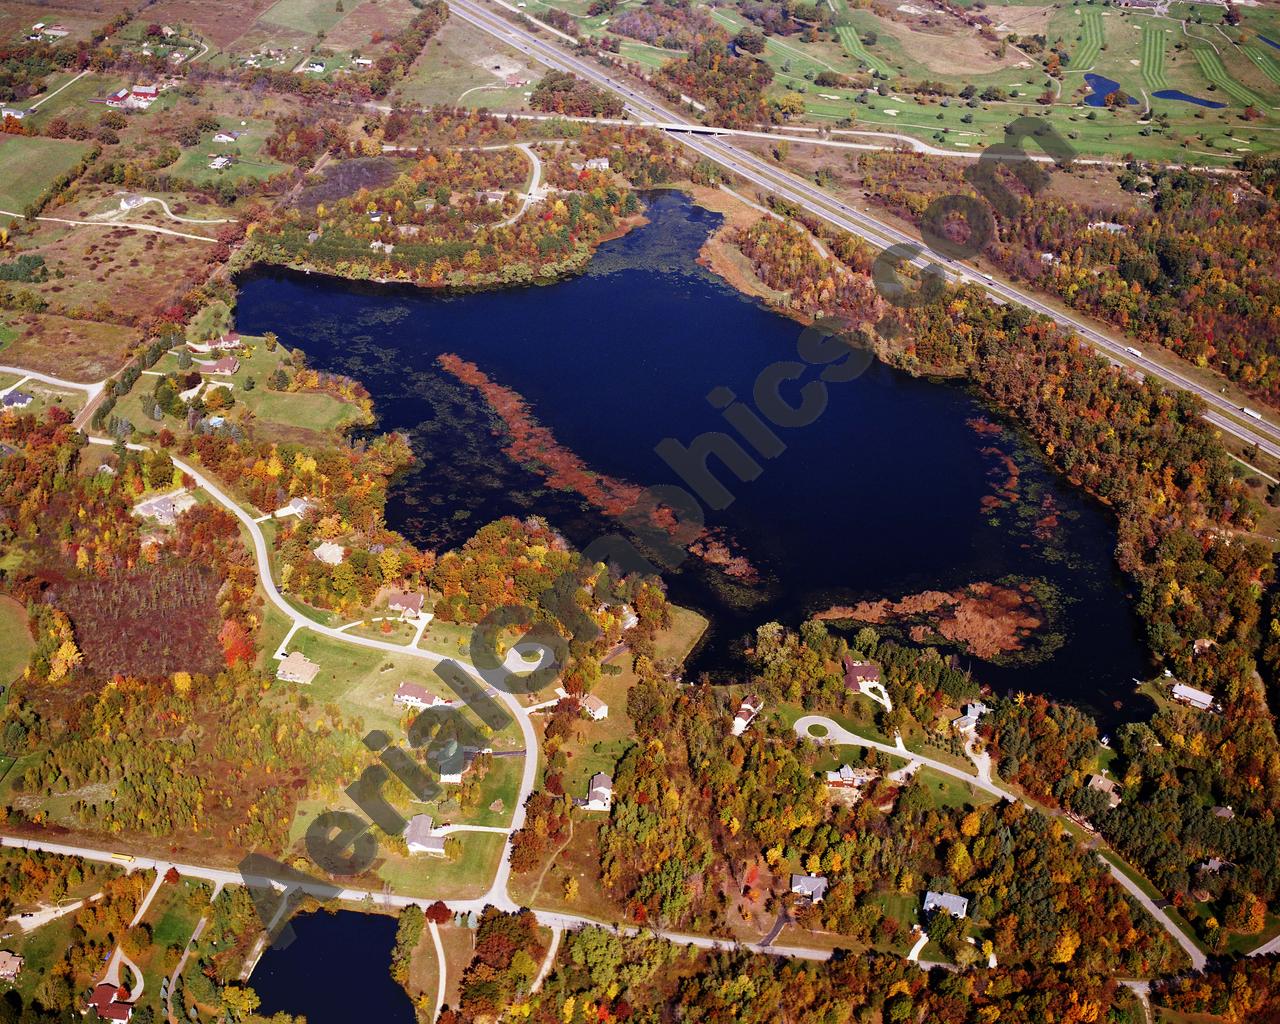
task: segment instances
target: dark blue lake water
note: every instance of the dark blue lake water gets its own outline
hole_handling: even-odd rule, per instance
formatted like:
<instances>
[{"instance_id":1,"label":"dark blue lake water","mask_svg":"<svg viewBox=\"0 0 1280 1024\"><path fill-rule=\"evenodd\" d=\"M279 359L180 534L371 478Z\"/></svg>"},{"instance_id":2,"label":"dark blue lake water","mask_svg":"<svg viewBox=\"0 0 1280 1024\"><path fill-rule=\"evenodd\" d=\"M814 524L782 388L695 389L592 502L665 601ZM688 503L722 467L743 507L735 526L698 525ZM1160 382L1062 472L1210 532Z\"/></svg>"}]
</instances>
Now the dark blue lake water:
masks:
<instances>
[{"instance_id":1,"label":"dark blue lake water","mask_svg":"<svg viewBox=\"0 0 1280 1024\"><path fill-rule=\"evenodd\" d=\"M404 990L389 974L397 927L395 917L344 911L333 914L322 911L298 915L290 922L297 938L283 949L268 948L247 982L261 998L260 1015L265 1017L281 1011L306 1018L308 1024L350 1024L367 1021L382 1024L416 1024L415 1008Z\"/></svg>"},{"instance_id":2,"label":"dark blue lake water","mask_svg":"<svg viewBox=\"0 0 1280 1024\"><path fill-rule=\"evenodd\" d=\"M1091 91L1084 99L1084 104L1093 107L1104 107L1108 96L1121 88L1119 83L1106 77L1092 73L1085 73L1084 78ZM1136 104L1137 100L1130 95L1127 99L1129 104Z\"/></svg>"},{"instance_id":3,"label":"dark blue lake water","mask_svg":"<svg viewBox=\"0 0 1280 1024\"><path fill-rule=\"evenodd\" d=\"M1168 89L1156 91L1152 94L1154 98L1174 100L1185 102L1211 109L1220 109L1226 107L1225 103L1194 96L1180 90Z\"/></svg>"},{"instance_id":4,"label":"dark blue lake water","mask_svg":"<svg viewBox=\"0 0 1280 1024\"><path fill-rule=\"evenodd\" d=\"M275 331L284 343L305 349L312 365L361 379L373 394L381 428L406 431L420 461L392 490L387 520L420 544L440 548L461 543L484 523L505 514L541 514L579 547L617 528L578 495L549 489L540 477L503 454L500 423L477 392L439 369L436 355L454 351L526 398L537 418L594 470L643 485L680 482L654 449L666 437L687 444L704 432L730 429L705 397L718 386L748 398L762 369L795 355L800 326L742 296L695 263L698 249L720 219L673 191L648 196L650 224L602 247L584 275L550 286L448 297L418 291L263 269L242 279L237 321L242 332ZM1113 569L1114 527L1107 511L1059 482L1011 428L993 439L971 425L992 413L962 386L916 379L875 361L857 380L829 386L829 405L814 425L782 433L786 452L761 460L759 478L744 484L713 459L711 464L735 500L707 517L761 573L749 586L692 556L667 578L672 598L708 614L713 626L688 669L727 679L741 672L741 641L771 618L794 626L818 608L1009 578L1042 581L1058 610L1019 663L994 664L963 655L980 682L1074 699L1110 716L1148 664L1124 579ZM982 505L1008 473L1007 457L1017 468L1018 502L993 512ZM1045 509L1057 510L1057 528L1044 529Z\"/></svg>"},{"instance_id":5,"label":"dark blue lake water","mask_svg":"<svg viewBox=\"0 0 1280 1024\"><path fill-rule=\"evenodd\" d=\"M1280 44L1273 40L1263 35L1258 35L1258 38L1271 47L1276 49L1280 49Z\"/></svg>"}]
</instances>

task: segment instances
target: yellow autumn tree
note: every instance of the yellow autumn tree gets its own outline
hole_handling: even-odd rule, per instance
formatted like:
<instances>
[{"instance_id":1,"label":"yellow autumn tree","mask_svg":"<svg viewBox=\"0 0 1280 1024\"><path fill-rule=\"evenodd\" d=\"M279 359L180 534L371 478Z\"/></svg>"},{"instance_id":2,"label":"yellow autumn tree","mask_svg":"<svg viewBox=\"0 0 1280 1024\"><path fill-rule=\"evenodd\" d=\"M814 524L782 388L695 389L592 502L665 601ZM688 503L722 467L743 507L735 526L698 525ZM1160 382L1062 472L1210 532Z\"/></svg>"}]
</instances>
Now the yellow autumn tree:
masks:
<instances>
[{"instance_id":1,"label":"yellow autumn tree","mask_svg":"<svg viewBox=\"0 0 1280 1024\"><path fill-rule=\"evenodd\" d=\"M56 682L65 676L76 666L82 662L83 656L72 639L66 639L61 644L50 660L49 681Z\"/></svg>"},{"instance_id":2,"label":"yellow autumn tree","mask_svg":"<svg viewBox=\"0 0 1280 1024\"><path fill-rule=\"evenodd\" d=\"M1080 943L1080 935L1069 927L1064 927L1055 942L1051 955L1051 962L1061 964L1071 962Z\"/></svg>"}]
</instances>

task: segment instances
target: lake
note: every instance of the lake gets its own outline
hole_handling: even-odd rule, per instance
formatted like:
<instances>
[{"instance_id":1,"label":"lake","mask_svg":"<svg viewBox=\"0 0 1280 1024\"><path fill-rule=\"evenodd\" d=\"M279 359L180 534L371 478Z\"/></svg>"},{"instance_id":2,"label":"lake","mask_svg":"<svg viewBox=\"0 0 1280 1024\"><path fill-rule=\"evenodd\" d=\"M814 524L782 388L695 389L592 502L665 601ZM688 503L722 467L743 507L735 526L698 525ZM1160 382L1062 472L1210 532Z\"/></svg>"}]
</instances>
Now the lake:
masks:
<instances>
[{"instance_id":1,"label":"lake","mask_svg":"<svg viewBox=\"0 0 1280 1024\"><path fill-rule=\"evenodd\" d=\"M1120 90L1120 83L1103 76L1092 73L1086 73L1083 78L1092 91L1084 99L1084 104L1093 107L1105 107L1107 97ZM1131 96L1127 96L1127 104L1136 104L1137 100Z\"/></svg>"},{"instance_id":2,"label":"lake","mask_svg":"<svg viewBox=\"0 0 1280 1024\"><path fill-rule=\"evenodd\" d=\"M1189 103L1211 109L1220 109L1226 107L1225 103L1195 96L1176 89L1166 89L1153 92L1153 98L1174 100Z\"/></svg>"},{"instance_id":3,"label":"lake","mask_svg":"<svg viewBox=\"0 0 1280 1024\"><path fill-rule=\"evenodd\" d=\"M345 911L333 914L323 911L294 916L290 923L296 938L283 949L268 948L247 981L261 999L259 1014L265 1017L280 1012L304 1016L309 1024L348 1024L353 1021L376 1021L380 1024L416 1024L416 1012L405 990L389 976L397 926L396 917Z\"/></svg>"},{"instance_id":4,"label":"lake","mask_svg":"<svg viewBox=\"0 0 1280 1024\"><path fill-rule=\"evenodd\" d=\"M556 285L456 296L263 269L242 278L236 325L247 334L275 331L286 345L303 348L313 367L350 374L370 388L382 429L405 431L420 462L392 488L387 521L420 544L439 549L458 544L498 516L540 514L579 547L616 528L579 494L550 489L542 477L504 455L504 426L478 392L438 366L436 356L452 352L476 364L492 381L519 392L542 424L596 472L644 486L679 480L654 449L666 437L687 445L705 431L732 431L706 397L716 387L750 398L757 374L780 359L794 359L801 326L735 291L695 263L699 247L720 219L675 191L647 195L649 224L601 247L585 274ZM706 613L713 625L688 667L723 681L742 674L742 641L771 618L793 626L818 609L997 581L1032 586L1043 596L1046 625L1018 653L989 660L960 655L981 682L1075 700L1110 718L1149 665L1126 582L1114 568L1115 525L1105 509L1059 482L1029 445L962 386L917 379L875 361L856 381L829 385L829 406L811 427L781 432L787 449L745 484L713 459L712 468L733 494L731 505L706 517L716 536L753 566L759 578L743 581L694 556L666 576L672 599Z\"/></svg>"}]
</instances>

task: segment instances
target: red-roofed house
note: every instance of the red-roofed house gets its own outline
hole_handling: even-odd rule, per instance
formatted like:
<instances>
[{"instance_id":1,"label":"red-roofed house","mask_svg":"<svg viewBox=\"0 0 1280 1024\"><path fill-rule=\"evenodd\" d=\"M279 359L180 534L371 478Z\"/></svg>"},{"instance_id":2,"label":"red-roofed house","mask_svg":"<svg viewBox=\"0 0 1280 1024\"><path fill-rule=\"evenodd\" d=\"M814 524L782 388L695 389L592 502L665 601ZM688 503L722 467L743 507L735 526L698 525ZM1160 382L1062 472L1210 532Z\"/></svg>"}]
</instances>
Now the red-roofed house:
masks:
<instances>
[{"instance_id":1,"label":"red-roofed house","mask_svg":"<svg viewBox=\"0 0 1280 1024\"><path fill-rule=\"evenodd\" d=\"M96 1011L99 1017L104 1020L128 1022L131 1018L133 1005L126 1001L129 994L129 990L103 982L97 985L91 992L85 1012L91 1009Z\"/></svg>"}]
</instances>

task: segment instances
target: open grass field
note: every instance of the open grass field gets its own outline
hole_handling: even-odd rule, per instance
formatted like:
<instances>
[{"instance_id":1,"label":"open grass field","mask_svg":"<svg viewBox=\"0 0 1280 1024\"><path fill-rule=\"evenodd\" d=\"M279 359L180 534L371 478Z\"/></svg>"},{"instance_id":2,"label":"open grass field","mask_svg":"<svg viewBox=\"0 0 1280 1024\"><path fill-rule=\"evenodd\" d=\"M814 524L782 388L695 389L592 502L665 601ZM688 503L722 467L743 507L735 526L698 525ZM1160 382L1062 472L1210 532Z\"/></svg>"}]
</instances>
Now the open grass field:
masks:
<instances>
[{"instance_id":1,"label":"open grass field","mask_svg":"<svg viewBox=\"0 0 1280 1024\"><path fill-rule=\"evenodd\" d=\"M855 27L847 25L841 25L838 29L838 36L841 43L850 56L867 70L877 73L882 76L887 77L892 74L892 69L882 57L873 54L869 51Z\"/></svg>"},{"instance_id":2,"label":"open grass field","mask_svg":"<svg viewBox=\"0 0 1280 1024\"><path fill-rule=\"evenodd\" d=\"M13 364L80 382L98 381L121 368L134 344L140 340L140 332L135 328L106 323L73 320L59 315L8 313L9 326L18 333L5 350L5 358Z\"/></svg>"},{"instance_id":3,"label":"open grass field","mask_svg":"<svg viewBox=\"0 0 1280 1024\"><path fill-rule=\"evenodd\" d=\"M28 629L26 607L9 597L0 597L0 685L7 685L22 674L35 645Z\"/></svg>"},{"instance_id":4,"label":"open grass field","mask_svg":"<svg viewBox=\"0 0 1280 1024\"><path fill-rule=\"evenodd\" d=\"M385 51L388 40L409 23L418 12L409 0L364 0L357 4L347 4L345 14L337 24L326 30L324 45L326 51L355 51L366 57L373 57Z\"/></svg>"},{"instance_id":5,"label":"open grass field","mask_svg":"<svg viewBox=\"0 0 1280 1024\"><path fill-rule=\"evenodd\" d=\"M1212 84L1243 104L1258 107L1267 106L1266 102L1250 89L1236 80L1227 70L1219 54L1214 50L1206 46L1196 46L1193 50L1194 57L1205 77Z\"/></svg>"},{"instance_id":6,"label":"open grass field","mask_svg":"<svg viewBox=\"0 0 1280 1024\"><path fill-rule=\"evenodd\" d=\"M300 688L317 706L335 702L346 714L358 718L363 729L382 728L398 738L412 714L393 705L392 698L399 683L405 681L415 682L448 699L455 699L455 695L420 658L358 647L306 630L300 630L290 643L290 650L298 650L322 667L312 684ZM489 740L495 750L515 750L523 747L520 733L514 722L510 722ZM479 720L468 711L463 712L480 729ZM276 682L277 687L296 687L291 683Z\"/></svg>"},{"instance_id":7,"label":"open grass field","mask_svg":"<svg viewBox=\"0 0 1280 1024\"><path fill-rule=\"evenodd\" d=\"M310 35L326 32L345 18L346 12L359 8L361 0L347 0L340 4L333 0L279 0L258 17L260 21Z\"/></svg>"},{"instance_id":8,"label":"open grass field","mask_svg":"<svg viewBox=\"0 0 1280 1024\"><path fill-rule=\"evenodd\" d=\"M1104 44L1103 25L1100 12L1093 8L1083 6L1080 10L1080 28L1077 45L1072 51L1071 66L1072 70L1087 71L1097 64Z\"/></svg>"},{"instance_id":9,"label":"open grass field","mask_svg":"<svg viewBox=\"0 0 1280 1024\"><path fill-rule=\"evenodd\" d=\"M263 148L272 128L268 122L236 118L221 118L220 130L239 132L241 136L232 143L217 143L213 141L214 132L209 133L196 145L184 151L172 169L174 175L203 185L224 180L234 181L243 179L264 180L286 168L266 154ZM209 166L217 156L233 156L236 161L229 166L218 171Z\"/></svg>"},{"instance_id":10,"label":"open grass field","mask_svg":"<svg viewBox=\"0 0 1280 1024\"><path fill-rule=\"evenodd\" d=\"M36 108L27 122L37 129L43 129L55 117L64 117L71 122L82 122L92 125L96 124L108 109L105 105L92 103L94 99L105 97L123 84L119 76L103 74L89 74L75 80L75 74L68 73L50 77L45 92L29 101L28 105Z\"/></svg>"},{"instance_id":11,"label":"open grass field","mask_svg":"<svg viewBox=\"0 0 1280 1024\"><path fill-rule=\"evenodd\" d=\"M0 135L0 210L19 213L40 196L56 178L77 165L90 147L87 143L38 137Z\"/></svg>"},{"instance_id":12,"label":"open grass field","mask_svg":"<svg viewBox=\"0 0 1280 1024\"><path fill-rule=\"evenodd\" d=\"M87 311L94 319L110 322L117 318L121 295L129 295L129 309L141 313L153 312L184 291L189 280L198 279L206 265L211 247L206 243L158 233L134 231L126 227L71 226L41 222L23 249L43 256L53 278L29 287L45 298L50 312L81 318Z\"/></svg>"},{"instance_id":13,"label":"open grass field","mask_svg":"<svg viewBox=\"0 0 1280 1024\"><path fill-rule=\"evenodd\" d=\"M147 8L147 20L164 23L189 25L212 46L225 47L244 34L258 16L271 5L271 0L159 0Z\"/></svg>"},{"instance_id":14,"label":"open grass field","mask_svg":"<svg viewBox=\"0 0 1280 1024\"><path fill-rule=\"evenodd\" d=\"M497 109L521 109L526 106L523 94L529 87L513 87L507 84L507 77L514 74L530 83L536 82L544 72L543 67L531 63L521 55L458 19L450 19L429 43L392 94L398 101L423 104L443 103Z\"/></svg>"}]
</instances>

